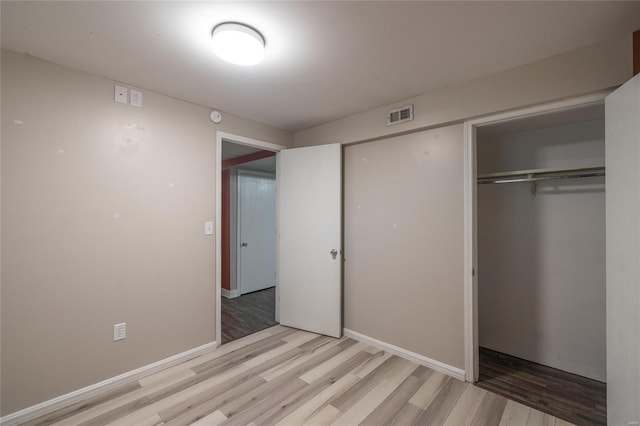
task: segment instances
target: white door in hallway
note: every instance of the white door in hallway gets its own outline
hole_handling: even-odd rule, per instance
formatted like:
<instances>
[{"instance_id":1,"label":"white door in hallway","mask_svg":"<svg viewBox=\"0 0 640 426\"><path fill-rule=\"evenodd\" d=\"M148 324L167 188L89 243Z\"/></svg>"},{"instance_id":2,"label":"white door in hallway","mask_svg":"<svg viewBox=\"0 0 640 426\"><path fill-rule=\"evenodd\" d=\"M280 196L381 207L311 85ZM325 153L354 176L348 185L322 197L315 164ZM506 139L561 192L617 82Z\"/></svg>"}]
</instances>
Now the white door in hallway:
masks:
<instances>
[{"instance_id":1,"label":"white door in hallway","mask_svg":"<svg viewBox=\"0 0 640 426\"><path fill-rule=\"evenodd\" d=\"M278 189L277 194L278 217L277 221L278 239L278 263L279 320L280 324L335 337L342 336L342 244L342 148L340 144L318 146L283 150L277 154Z\"/></svg>"},{"instance_id":2,"label":"white door in hallway","mask_svg":"<svg viewBox=\"0 0 640 426\"><path fill-rule=\"evenodd\" d=\"M238 176L238 279L240 293L244 294L274 286L276 282L276 183L275 176L259 172L239 171Z\"/></svg>"},{"instance_id":3,"label":"white door in hallway","mask_svg":"<svg viewBox=\"0 0 640 426\"><path fill-rule=\"evenodd\" d=\"M605 98L606 150L606 271L607 377L607 407L608 425L637 425L640 421L640 74Z\"/></svg>"}]
</instances>

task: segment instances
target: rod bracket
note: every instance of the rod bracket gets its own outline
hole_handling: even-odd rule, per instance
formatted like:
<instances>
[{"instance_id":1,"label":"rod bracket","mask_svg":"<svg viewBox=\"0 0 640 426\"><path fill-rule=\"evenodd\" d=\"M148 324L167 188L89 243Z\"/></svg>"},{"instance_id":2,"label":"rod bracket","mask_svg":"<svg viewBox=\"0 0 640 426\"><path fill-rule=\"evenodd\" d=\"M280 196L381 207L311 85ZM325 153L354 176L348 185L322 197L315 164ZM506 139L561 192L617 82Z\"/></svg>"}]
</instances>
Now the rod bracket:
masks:
<instances>
[{"instance_id":1,"label":"rod bracket","mask_svg":"<svg viewBox=\"0 0 640 426\"><path fill-rule=\"evenodd\" d=\"M527 177L529 181L532 198L533 196L535 199L537 188L536 181L533 179L534 175L532 174L528 174Z\"/></svg>"}]
</instances>

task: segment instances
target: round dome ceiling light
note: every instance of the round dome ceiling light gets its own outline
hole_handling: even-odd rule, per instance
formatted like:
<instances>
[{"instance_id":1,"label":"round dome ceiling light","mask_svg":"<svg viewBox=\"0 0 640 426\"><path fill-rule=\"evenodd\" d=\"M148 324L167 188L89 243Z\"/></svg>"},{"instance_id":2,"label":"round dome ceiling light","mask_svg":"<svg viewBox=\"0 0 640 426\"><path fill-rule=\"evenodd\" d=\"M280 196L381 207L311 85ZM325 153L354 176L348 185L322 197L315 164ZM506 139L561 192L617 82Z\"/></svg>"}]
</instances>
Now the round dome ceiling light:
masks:
<instances>
[{"instance_id":1,"label":"round dome ceiling light","mask_svg":"<svg viewBox=\"0 0 640 426\"><path fill-rule=\"evenodd\" d=\"M264 57L265 40L259 32L249 26L235 22L225 22L214 27L212 34L214 52L222 59L231 63L244 66L255 65L261 62Z\"/></svg>"}]
</instances>

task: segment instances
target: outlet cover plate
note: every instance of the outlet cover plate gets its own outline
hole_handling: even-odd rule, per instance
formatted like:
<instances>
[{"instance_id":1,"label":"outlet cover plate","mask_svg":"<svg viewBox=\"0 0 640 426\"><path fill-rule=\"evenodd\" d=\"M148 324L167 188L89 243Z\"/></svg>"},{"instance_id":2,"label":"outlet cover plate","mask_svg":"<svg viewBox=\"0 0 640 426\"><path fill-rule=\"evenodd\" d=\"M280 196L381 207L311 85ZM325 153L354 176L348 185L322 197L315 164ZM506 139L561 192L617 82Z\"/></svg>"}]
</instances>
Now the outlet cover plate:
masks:
<instances>
[{"instance_id":1,"label":"outlet cover plate","mask_svg":"<svg viewBox=\"0 0 640 426\"><path fill-rule=\"evenodd\" d=\"M128 96L128 89L125 87L117 85L115 85L114 94L114 100L117 102L127 104L128 102L127 98Z\"/></svg>"},{"instance_id":2,"label":"outlet cover plate","mask_svg":"<svg viewBox=\"0 0 640 426\"><path fill-rule=\"evenodd\" d=\"M142 107L142 92L138 90L131 89L130 92L130 105L138 107Z\"/></svg>"},{"instance_id":3,"label":"outlet cover plate","mask_svg":"<svg viewBox=\"0 0 640 426\"><path fill-rule=\"evenodd\" d=\"M212 222L205 222L205 235L213 235L214 233L214 223Z\"/></svg>"},{"instance_id":4,"label":"outlet cover plate","mask_svg":"<svg viewBox=\"0 0 640 426\"><path fill-rule=\"evenodd\" d=\"M113 341L117 341L122 340L126 338L126 323L120 323L114 325L113 336Z\"/></svg>"}]
</instances>

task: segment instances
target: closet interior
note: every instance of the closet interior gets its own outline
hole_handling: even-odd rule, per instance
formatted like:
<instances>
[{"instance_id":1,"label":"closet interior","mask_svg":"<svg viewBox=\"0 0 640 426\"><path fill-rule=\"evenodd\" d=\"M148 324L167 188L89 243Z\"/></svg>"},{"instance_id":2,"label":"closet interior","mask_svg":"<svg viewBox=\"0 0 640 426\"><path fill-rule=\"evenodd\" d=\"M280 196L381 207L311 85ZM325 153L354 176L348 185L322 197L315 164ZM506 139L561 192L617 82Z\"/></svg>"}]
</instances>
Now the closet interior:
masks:
<instances>
[{"instance_id":1,"label":"closet interior","mask_svg":"<svg viewBox=\"0 0 640 426\"><path fill-rule=\"evenodd\" d=\"M576 424L606 424L605 243L605 138L604 103L512 120L477 128L477 169L478 337L480 352L479 386L501 394L541 411Z\"/></svg>"}]
</instances>

